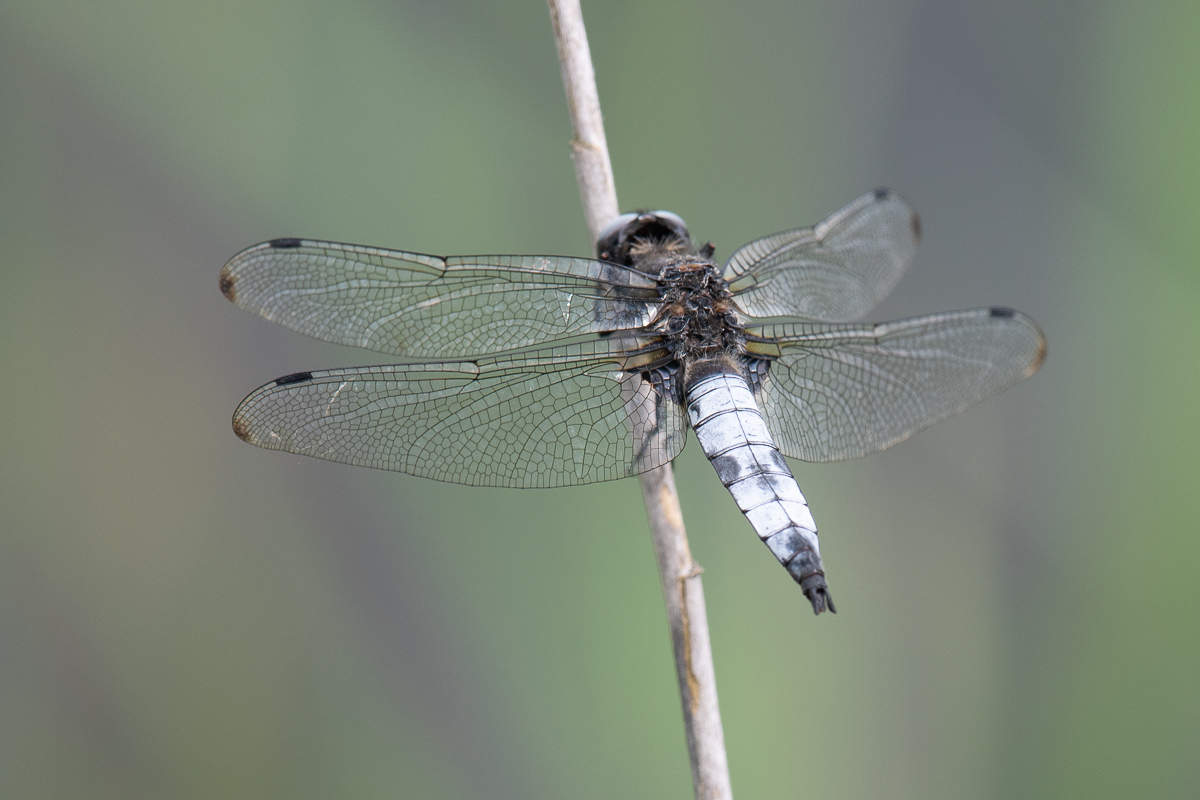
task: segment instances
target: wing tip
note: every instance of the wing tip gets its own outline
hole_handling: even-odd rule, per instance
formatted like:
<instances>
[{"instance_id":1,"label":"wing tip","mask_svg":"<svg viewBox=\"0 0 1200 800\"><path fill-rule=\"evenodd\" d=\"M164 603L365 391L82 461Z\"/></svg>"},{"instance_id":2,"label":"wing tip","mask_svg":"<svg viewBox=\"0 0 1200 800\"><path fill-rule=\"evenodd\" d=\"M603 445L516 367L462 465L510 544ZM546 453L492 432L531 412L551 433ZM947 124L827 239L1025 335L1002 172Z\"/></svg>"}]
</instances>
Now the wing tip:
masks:
<instances>
[{"instance_id":1,"label":"wing tip","mask_svg":"<svg viewBox=\"0 0 1200 800\"><path fill-rule=\"evenodd\" d=\"M236 289L237 280L232 268L232 261L223 266L219 276L219 287L221 292L227 299L236 304L238 302L237 287Z\"/></svg>"},{"instance_id":2,"label":"wing tip","mask_svg":"<svg viewBox=\"0 0 1200 800\"><path fill-rule=\"evenodd\" d=\"M252 443L250 427L246 420L239 415L241 414L235 414L232 423L232 427L235 434L240 439L248 443Z\"/></svg>"},{"instance_id":3,"label":"wing tip","mask_svg":"<svg viewBox=\"0 0 1200 800\"><path fill-rule=\"evenodd\" d=\"M907 201L896 191L887 187L878 187L871 192L871 195L876 202L881 202L887 200L896 200L909 209L910 213L909 225L915 243L919 244L922 237L922 224L919 216Z\"/></svg>"},{"instance_id":4,"label":"wing tip","mask_svg":"<svg viewBox=\"0 0 1200 800\"><path fill-rule=\"evenodd\" d=\"M1037 372L1045 362L1048 352L1048 343L1044 333L1034 320L1021 312L1009 307L999 306L993 306L988 309L989 317L996 319L1010 319L1017 320L1029 327L1034 333L1036 337L1036 347L1032 358L1026 370L1020 377L1026 378Z\"/></svg>"},{"instance_id":5,"label":"wing tip","mask_svg":"<svg viewBox=\"0 0 1200 800\"><path fill-rule=\"evenodd\" d=\"M252 425L247 418L248 410L261 395L273 389L311 380L313 376L313 372L297 372L279 378L259 388L246 397L238 406L233 415L232 426L235 435L244 442L273 449L278 449L269 444L263 442L271 442L272 438L263 439L255 436ZM271 437L276 438L273 433Z\"/></svg>"},{"instance_id":6,"label":"wing tip","mask_svg":"<svg viewBox=\"0 0 1200 800\"><path fill-rule=\"evenodd\" d=\"M232 302L239 303L239 298L237 288L238 278L235 269L253 253L267 249L293 249L301 247L304 240L293 237L283 237L274 239L251 246L237 253L222 267L219 277L219 287L223 295Z\"/></svg>"},{"instance_id":7,"label":"wing tip","mask_svg":"<svg viewBox=\"0 0 1200 800\"><path fill-rule=\"evenodd\" d=\"M1033 359L1024 377L1028 377L1038 371L1042 366L1047 358L1048 350L1048 343L1044 335L1039 329L1038 347Z\"/></svg>"}]
</instances>

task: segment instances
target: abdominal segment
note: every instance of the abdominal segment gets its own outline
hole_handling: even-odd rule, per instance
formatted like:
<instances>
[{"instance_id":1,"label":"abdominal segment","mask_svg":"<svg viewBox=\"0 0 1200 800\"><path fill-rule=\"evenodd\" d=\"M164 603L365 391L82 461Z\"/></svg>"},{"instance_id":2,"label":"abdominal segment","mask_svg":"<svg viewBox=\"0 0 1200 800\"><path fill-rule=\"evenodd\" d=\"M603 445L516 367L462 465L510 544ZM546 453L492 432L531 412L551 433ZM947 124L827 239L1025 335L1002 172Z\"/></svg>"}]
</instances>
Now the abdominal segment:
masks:
<instances>
[{"instance_id":1,"label":"abdominal segment","mask_svg":"<svg viewBox=\"0 0 1200 800\"><path fill-rule=\"evenodd\" d=\"M802 588L817 614L825 610L835 611L825 582L816 528L805 499L770 434L745 380L738 374L718 372L701 378L687 388L687 406L691 424L704 451L718 475L762 540Z\"/></svg>"}]
</instances>

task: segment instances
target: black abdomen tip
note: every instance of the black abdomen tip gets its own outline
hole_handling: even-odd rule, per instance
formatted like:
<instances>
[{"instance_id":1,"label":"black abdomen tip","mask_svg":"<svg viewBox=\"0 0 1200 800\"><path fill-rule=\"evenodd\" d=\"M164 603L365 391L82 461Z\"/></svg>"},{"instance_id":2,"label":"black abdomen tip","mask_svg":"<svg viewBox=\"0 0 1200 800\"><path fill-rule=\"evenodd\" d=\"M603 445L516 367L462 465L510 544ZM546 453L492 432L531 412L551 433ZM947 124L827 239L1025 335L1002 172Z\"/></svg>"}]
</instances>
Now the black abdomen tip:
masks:
<instances>
[{"instance_id":1,"label":"black abdomen tip","mask_svg":"<svg viewBox=\"0 0 1200 800\"><path fill-rule=\"evenodd\" d=\"M825 582L823 574L811 575L801 582L801 589L812 605L814 614L818 615L828 609L832 614L836 612L828 587Z\"/></svg>"},{"instance_id":2,"label":"black abdomen tip","mask_svg":"<svg viewBox=\"0 0 1200 800\"><path fill-rule=\"evenodd\" d=\"M275 386L279 387L301 382L311 380L312 376L312 372L298 372L281 377L275 381Z\"/></svg>"},{"instance_id":3,"label":"black abdomen tip","mask_svg":"<svg viewBox=\"0 0 1200 800\"><path fill-rule=\"evenodd\" d=\"M291 249L298 248L301 244L301 239L293 237L286 237L270 240L268 244L273 248L278 249Z\"/></svg>"}]
</instances>

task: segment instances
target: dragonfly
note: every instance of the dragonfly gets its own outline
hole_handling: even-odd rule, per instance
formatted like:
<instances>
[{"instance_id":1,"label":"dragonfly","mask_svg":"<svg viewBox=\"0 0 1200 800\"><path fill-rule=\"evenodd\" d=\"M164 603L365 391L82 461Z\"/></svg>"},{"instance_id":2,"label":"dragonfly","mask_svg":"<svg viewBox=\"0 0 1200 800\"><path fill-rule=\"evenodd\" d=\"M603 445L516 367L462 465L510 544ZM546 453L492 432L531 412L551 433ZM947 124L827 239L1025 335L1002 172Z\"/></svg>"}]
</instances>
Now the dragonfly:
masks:
<instances>
[{"instance_id":1,"label":"dragonfly","mask_svg":"<svg viewBox=\"0 0 1200 800\"><path fill-rule=\"evenodd\" d=\"M667 465L682 452L689 428L752 528L800 587L816 614L834 612L813 517L786 460L834 462L878 452L1036 372L1046 356L1046 340L1033 319L1007 307L984 307L875 324L857 322L891 290L911 261L922 232L918 216L897 192L878 188L818 223L746 243L718 268L711 243L695 248L683 219L667 210L623 214L606 227L596 245L598 258L525 255L440 256L317 240L280 237L236 254L220 271L219 288L235 304L305 335L399 357L401 363L292 373L251 392L234 411L233 428L239 438L262 447L466 485L531 488L577 485L632 476Z\"/></svg>"}]
</instances>

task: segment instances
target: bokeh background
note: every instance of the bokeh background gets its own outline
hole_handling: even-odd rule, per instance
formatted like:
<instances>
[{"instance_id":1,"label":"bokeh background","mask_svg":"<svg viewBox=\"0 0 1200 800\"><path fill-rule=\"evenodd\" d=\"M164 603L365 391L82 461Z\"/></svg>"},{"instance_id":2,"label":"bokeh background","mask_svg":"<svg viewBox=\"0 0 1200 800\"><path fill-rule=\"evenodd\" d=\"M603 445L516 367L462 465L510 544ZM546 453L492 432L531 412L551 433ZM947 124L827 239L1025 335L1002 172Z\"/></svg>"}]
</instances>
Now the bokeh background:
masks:
<instances>
[{"instance_id":1,"label":"bokeh background","mask_svg":"<svg viewBox=\"0 0 1200 800\"><path fill-rule=\"evenodd\" d=\"M104 2L6 2L0 11L0 795L15 798L690 798L690 781L661 597L636 480L544 492L464 488L258 450L235 439L229 416L244 393L285 372L382 360L302 338L236 309L216 289L219 266L244 245L294 234L432 252L588 253L568 148L569 128L546 8L539 0ZM910 273L874 318L1005 303L1034 315L1050 338L1049 362L1035 378L887 452L854 463L794 466L816 515L839 615L817 618L739 514L693 443L676 464L686 519L705 581L734 788L740 798L1200 797L1200 367L1200 269L1200 15L1193 0L1069 0L584 2L622 207L672 208L724 256L753 237L817 220L878 184L899 188L922 213L926 240Z\"/></svg>"}]
</instances>

